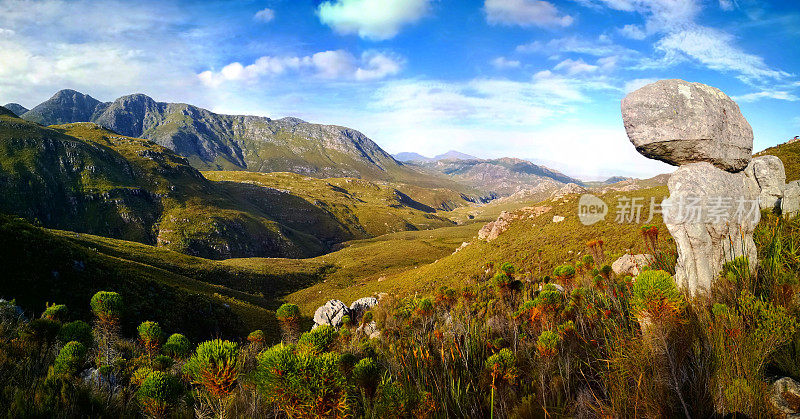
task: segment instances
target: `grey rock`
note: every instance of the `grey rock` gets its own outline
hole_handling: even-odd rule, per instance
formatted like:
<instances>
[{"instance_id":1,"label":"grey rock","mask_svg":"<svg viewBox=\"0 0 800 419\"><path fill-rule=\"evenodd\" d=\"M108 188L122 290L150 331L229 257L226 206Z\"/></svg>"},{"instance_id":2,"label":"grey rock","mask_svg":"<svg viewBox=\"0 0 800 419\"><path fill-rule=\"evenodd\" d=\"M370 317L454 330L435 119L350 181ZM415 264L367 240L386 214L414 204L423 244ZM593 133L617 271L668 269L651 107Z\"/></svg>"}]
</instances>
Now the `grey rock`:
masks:
<instances>
[{"instance_id":1,"label":"grey rock","mask_svg":"<svg viewBox=\"0 0 800 419\"><path fill-rule=\"evenodd\" d=\"M671 176L668 183L670 197L664 203L664 221L677 246L678 258L675 277L677 283L693 293L710 289L711 283L718 275L724 263L740 256L748 256L751 270L756 268L757 254L752 232L760 219L759 207L755 203L760 192L757 183L743 172L731 173L721 170L706 162L688 164L680 167Z\"/></svg>"},{"instance_id":2,"label":"grey rock","mask_svg":"<svg viewBox=\"0 0 800 419\"><path fill-rule=\"evenodd\" d=\"M634 255L630 254L625 254L613 262L611 266L614 273L621 276L629 275L634 277L638 275L643 267L648 266L655 260L651 254L638 254Z\"/></svg>"},{"instance_id":3,"label":"grey rock","mask_svg":"<svg viewBox=\"0 0 800 419\"><path fill-rule=\"evenodd\" d=\"M355 301L351 304L349 309L351 318L353 322L359 322L364 313L369 310L378 305L378 299L374 297L364 297Z\"/></svg>"},{"instance_id":4,"label":"grey rock","mask_svg":"<svg viewBox=\"0 0 800 419\"><path fill-rule=\"evenodd\" d=\"M788 377L784 377L774 382L769 397L773 406L787 418L800 419L800 412L794 409L787 400L786 396L790 395L794 400L800 399L800 383Z\"/></svg>"},{"instance_id":5,"label":"grey rock","mask_svg":"<svg viewBox=\"0 0 800 419\"><path fill-rule=\"evenodd\" d=\"M315 326L324 325L330 325L339 328L342 324L342 317L349 315L350 311L347 305L341 301L333 299L328 301L323 305L318 308L315 312L314 317Z\"/></svg>"},{"instance_id":6,"label":"grey rock","mask_svg":"<svg viewBox=\"0 0 800 419\"><path fill-rule=\"evenodd\" d=\"M753 140L752 128L741 113L737 104L720 90L700 83L692 83L676 79L659 81L645 86L627 95L622 101L622 115L627 135L638 151L647 157L675 165L706 161L726 171L737 172L745 168L751 159Z\"/></svg>"},{"instance_id":7,"label":"grey rock","mask_svg":"<svg viewBox=\"0 0 800 419\"><path fill-rule=\"evenodd\" d=\"M760 189L759 202L760 200L760 208L771 210L780 209L786 178L784 166L781 160L777 156L766 155L753 158L744 171L746 175L756 181Z\"/></svg>"},{"instance_id":8,"label":"grey rock","mask_svg":"<svg viewBox=\"0 0 800 419\"><path fill-rule=\"evenodd\" d=\"M555 215L554 217L553 215L552 222L555 223L559 223L564 221L566 217L562 216Z\"/></svg>"},{"instance_id":9,"label":"grey rock","mask_svg":"<svg viewBox=\"0 0 800 419\"><path fill-rule=\"evenodd\" d=\"M800 214L800 181L793 181L786 185L784 189L781 201L781 214L792 217Z\"/></svg>"},{"instance_id":10,"label":"grey rock","mask_svg":"<svg viewBox=\"0 0 800 419\"><path fill-rule=\"evenodd\" d=\"M357 332L359 332L367 336L371 339L375 338L380 336L380 332L375 321L373 321L366 324L362 324L357 328Z\"/></svg>"}]
</instances>

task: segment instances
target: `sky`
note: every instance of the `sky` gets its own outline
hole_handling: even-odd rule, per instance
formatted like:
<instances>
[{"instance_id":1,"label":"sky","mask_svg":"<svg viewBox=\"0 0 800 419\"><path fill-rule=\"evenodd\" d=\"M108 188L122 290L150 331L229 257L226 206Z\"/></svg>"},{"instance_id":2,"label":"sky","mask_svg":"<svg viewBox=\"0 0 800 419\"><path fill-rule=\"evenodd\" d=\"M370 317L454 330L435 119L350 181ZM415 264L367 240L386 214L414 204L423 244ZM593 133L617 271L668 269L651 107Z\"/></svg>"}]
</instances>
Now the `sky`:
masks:
<instances>
[{"instance_id":1,"label":"sky","mask_svg":"<svg viewBox=\"0 0 800 419\"><path fill-rule=\"evenodd\" d=\"M582 0L560 1L520 0L298 0L226 1L0 0L0 103L15 102L31 108L61 89L72 88L106 102L130 93L144 93L160 101L189 103L222 113L265 115L272 118L295 116L311 122L342 125L360 130L389 152L411 151L431 156L453 149L484 158L513 157L530 159L586 180L615 175L645 177L667 172L674 168L639 155L625 136L619 105L626 93L658 79L677 78L716 86L735 100L754 129L756 152L800 134L800 3L795 0Z\"/></svg>"}]
</instances>

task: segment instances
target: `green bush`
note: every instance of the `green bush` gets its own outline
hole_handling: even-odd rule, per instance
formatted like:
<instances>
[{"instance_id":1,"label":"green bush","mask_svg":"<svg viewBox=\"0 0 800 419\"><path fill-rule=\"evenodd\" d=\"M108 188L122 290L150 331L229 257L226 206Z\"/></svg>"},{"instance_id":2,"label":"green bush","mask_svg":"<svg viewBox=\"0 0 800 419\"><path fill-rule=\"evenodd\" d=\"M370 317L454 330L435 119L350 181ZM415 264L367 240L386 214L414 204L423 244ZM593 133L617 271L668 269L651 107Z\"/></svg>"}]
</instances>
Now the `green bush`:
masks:
<instances>
[{"instance_id":1,"label":"green bush","mask_svg":"<svg viewBox=\"0 0 800 419\"><path fill-rule=\"evenodd\" d=\"M137 331L140 339L146 346L157 346L161 341L163 334L163 332L160 326L157 322L149 321L144 321L137 327Z\"/></svg>"},{"instance_id":2,"label":"green bush","mask_svg":"<svg viewBox=\"0 0 800 419\"><path fill-rule=\"evenodd\" d=\"M58 340L64 343L72 341L76 341L81 343L88 347L92 346L93 338L92 327L87 323L81 320L77 320L72 322L64 324L61 328L58 334Z\"/></svg>"},{"instance_id":3,"label":"green bush","mask_svg":"<svg viewBox=\"0 0 800 419\"><path fill-rule=\"evenodd\" d=\"M170 335L163 347L163 351L168 355L174 358L181 359L186 358L189 354L191 347L189 340L184 335L177 333Z\"/></svg>"},{"instance_id":4,"label":"green bush","mask_svg":"<svg viewBox=\"0 0 800 419\"><path fill-rule=\"evenodd\" d=\"M635 314L640 317L645 317L652 321L661 321L673 319L679 316L685 305L685 301L683 296L669 273L661 270L650 270L640 273L635 280L631 300L631 305Z\"/></svg>"},{"instance_id":5,"label":"green bush","mask_svg":"<svg viewBox=\"0 0 800 419\"><path fill-rule=\"evenodd\" d=\"M554 277L562 281L566 281L571 279L575 277L576 272L575 267L571 265L562 265L555 268L553 272Z\"/></svg>"},{"instance_id":6,"label":"green bush","mask_svg":"<svg viewBox=\"0 0 800 419\"><path fill-rule=\"evenodd\" d=\"M501 379L511 384L515 382L518 375L517 360L513 352L507 348L505 348L486 359L485 367L495 379Z\"/></svg>"},{"instance_id":7,"label":"green bush","mask_svg":"<svg viewBox=\"0 0 800 419\"><path fill-rule=\"evenodd\" d=\"M266 341L266 337L263 331L261 330L255 330L248 335L247 340L252 343L265 343Z\"/></svg>"},{"instance_id":8,"label":"green bush","mask_svg":"<svg viewBox=\"0 0 800 419\"><path fill-rule=\"evenodd\" d=\"M152 364L154 369L160 371L164 371L170 368L174 364L174 360L168 356L164 355L158 355L153 359Z\"/></svg>"},{"instance_id":9,"label":"green bush","mask_svg":"<svg viewBox=\"0 0 800 419\"><path fill-rule=\"evenodd\" d=\"M373 358L365 358L356 363L353 369L352 375L355 382L360 388L364 390L365 394L370 398L374 397L377 388L381 380L381 369L378 363Z\"/></svg>"},{"instance_id":10,"label":"green bush","mask_svg":"<svg viewBox=\"0 0 800 419\"><path fill-rule=\"evenodd\" d=\"M557 345L560 343L561 339L558 333L551 331L547 330L542 332L539 336L537 340L537 348L541 356L546 357L550 357L554 356L557 352Z\"/></svg>"},{"instance_id":11,"label":"green bush","mask_svg":"<svg viewBox=\"0 0 800 419\"><path fill-rule=\"evenodd\" d=\"M168 410L170 406L176 404L180 399L183 393L183 389L178 379L172 375L159 371L149 372L136 393L137 398L144 412L151 416L162 416Z\"/></svg>"},{"instance_id":12,"label":"green bush","mask_svg":"<svg viewBox=\"0 0 800 419\"><path fill-rule=\"evenodd\" d=\"M200 386L211 395L220 399L227 397L237 386L240 370L240 366L238 358L239 350L237 343L216 339L201 343L197 348L194 355L184 364L184 372L191 378L193 383Z\"/></svg>"},{"instance_id":13,"label":"green bush","mask_svg":"<svg viewBox=\"0 0 800 419\"><path fill-rule=\"evenodd\" d=\"M121 318L123 307L123 301L121 296L117 292L102 291L98 291L91 299L90 305L92 310L98 318L111 320Z\"/></svg>"},{"instance_id":14,"label":"green bush","mask_svg":"<svg viewBox=\"0 0 800 419\"><path fill-rule=\"evenodd\" d=\"M311 351L301 350L303 346L286 345L280 344L261 353L258 357L257 380L258 388L269 402L277 406L290 417L308 417L329 416L334 417L343 415L349 408L347 399L348 389L345 377L340 371L339 354L327 352L322 354Z\"/></svg>"},{"instance_id":15,"label":"green bush","mask_svg":"<svg viewBox=\"0 0 800 419\"><path fill-rule=\"evenodd\" d=\"M300 310L298 306L294 304L284 303L286 304L281 305L276 312L276 318L280 321L295 321L299 320L301 315Z\"/></svg>"},{"instance_id":16,"label":"green bush","mask_svg":"<svg viewBox=\"0 0 800 419\"><path fill-rule=\"evenodd\" d=\"M81 368L84 365L87 352L86 346L79 342L75 341L70 341L60 351L57 357L56 357L53 369L54 374L64 376L75 375Z\"/></svg>"},{"instance_id":17,"label":"green bush","mask_svg":"<svg viewBox=\"0 0 800 419\"><path fill-rule=\"evenodd\" d=\"M68 310L66 305L61 304L55 305L48 305L42 315L42 318L55 321L62 322L66 320L68 314Z\"/></svg>"},{"instance_id":18,"label":"green bush","mask_svg":"<svg viewBox=\"0 0 800 419\"><path fill-rule=\"evenodd\" d=\"M509 276L513 276L515 274L516 270L516 269L513 264L510 263L510 262L506 262L501 265L500 270L504 273Z\"/></svg>"},{"instance_id":19,"label":"green bush","mask_svg":"<svg viewBox=\"0 0 800 419\"><path fill-rule=\"evenodd\" d=\"M300 338L298 344L305 347L314 352L326 352L330 350L336 342L338 337L338 333L335 328L329 325L322 325L310 331L303 333Z\"/></svg>"}]
</instances>

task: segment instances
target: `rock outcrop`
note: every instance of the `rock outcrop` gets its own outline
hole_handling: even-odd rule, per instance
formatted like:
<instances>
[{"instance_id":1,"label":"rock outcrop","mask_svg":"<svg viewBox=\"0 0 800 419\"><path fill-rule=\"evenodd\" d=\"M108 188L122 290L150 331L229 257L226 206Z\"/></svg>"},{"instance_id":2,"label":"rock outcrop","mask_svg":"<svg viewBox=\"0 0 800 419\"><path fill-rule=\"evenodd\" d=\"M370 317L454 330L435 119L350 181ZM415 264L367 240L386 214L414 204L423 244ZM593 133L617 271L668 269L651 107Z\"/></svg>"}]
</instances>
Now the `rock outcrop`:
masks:
<instances>
[{"instance_id":1,"label":"rock outcrop","mask_svg":"<svg viewBox=\"0 0 800 419\"><path fill-rule=\"evenodd\" d=\"M795 216L800 214L800 181L793 181L785 186L783 195L781 201L781 214L788 216Z\"/></svg>"},{"instance_id":2,"label":"rock outcrop","mask_svg":"<svg viewBox=\"0 0 800 419\"><path fill-rule=\"evenodd\" d=\"M675 278L677 283L694 293L709 289L725 262L746 255L753 270L757 265L757 256L752 232L760 219L758 199L762 192L756 178L761 175L766 194L770 194L772 186L778 183L775 162L771 159L763 159L752 166L752 176L745 173L751 158L753 135L750 125L744 118L735 102L716 88L697 83L691 83L680 80L662 80L630 93L622 102L622 116L628 136L639 152L647 157L680 166L670 177L668 183L670 197L662 203L664 220L677 245L678 259Z\"/></svg>"},{"instance_id":3,"label":"rock outcrop","mask_svg":"<svg viewBox=\"0 0 800 419\"><path fill-rule=\"evenodd\" d=\"M787 418L800 418L800 409L797 402L800 401L800 383L788 377L784 377L774 382L772 386L772 390L769 397L774 408Z\"/></svg>"},{"instance_id":4,"label":"rock outcrop","mask_svg":"<svg viewBox=\"0 0 800 419\"><path fill-rule=\"evenodd\" d=\"M508 212L504 211L498 216L497 220L487 223L479 230L478 235L479 240L491 241L495 239L509 228L513 220L525 218L534 218L550 211L553 208L549 206L535 206L531 207L525 207L513 212Z\"/></svg>"},{"instance_id":5,"label":"rock outcrop","mask_svg":"<svg viewBox=\"0 0 800 419\"><path fill-rule=\"evenodd\" d=\"M634 255L630 254L625 254L612 263L611 265L613 272L619 276L637 276L643 267L651 265L654 260L653 256L649 254L638 254Z\"/></svg>"},{"instance_id":6,"label":"rock outcrop","mask_svg":"<svg viewBox=\"0 0 800 419\"><path fill-rule=\"evenodd\" d=\"M314 322L314 328L323 325L329 325L337 328L341 327L343 317L350 314L350 309L346 304L339 300L334 299L328 301L316 310L313 318Z\"/></svg>"},{"instance_id":7,"label":"rock outcrop","mask_svg":"<svg viewBox=\"0 0 800 419\"><path fill-rule=\"evenodd\" d=\"M751 159L753 140L752 128L742 115L737 104L720 90L703 84L673 79L659 81L645 86L627 95L622 102L622 112L625 128L629 138L639 152L647 157L675 165L681 165L696 162L709 162L726 171L737 172L745 168Z\"/></svg>"},{"instance_id":8,"label":"rock outcrop","mask_svg":"<svg viewBox=\"0 0 800 419\"><path fill-rule=\"evenodd\" d=\"M378 299L374 297L363 297L353 302L350 306L350 316L353 322L359 322L366 311L370 310L374 307L378 305Z\"/></svg>"},{"instance_id":9,"label":"rock outcrop","mask_svg":"<svg viewBox=\"0 0 800 419\"><path fill-rule=\"evenodd\" d=\"M786 180L785 170L782 162L777 156L765 155L753 159L748 165L745 170L746 175L756 181L760 189L759 200L761 209L775 210L780 208Z\"/></svg>"},{"instance_id":10,"label":"rock outcrop","mask_svg":"<svg viewBox=\"0 0 800 419\"><path fill-rule=\"evenodd\" d=\"M587 192L586 188L574 183L570 183L553 192L550 199L556 200L563 199L569 195L576 194L582 194Z\"/></svg>"}]
</instances>

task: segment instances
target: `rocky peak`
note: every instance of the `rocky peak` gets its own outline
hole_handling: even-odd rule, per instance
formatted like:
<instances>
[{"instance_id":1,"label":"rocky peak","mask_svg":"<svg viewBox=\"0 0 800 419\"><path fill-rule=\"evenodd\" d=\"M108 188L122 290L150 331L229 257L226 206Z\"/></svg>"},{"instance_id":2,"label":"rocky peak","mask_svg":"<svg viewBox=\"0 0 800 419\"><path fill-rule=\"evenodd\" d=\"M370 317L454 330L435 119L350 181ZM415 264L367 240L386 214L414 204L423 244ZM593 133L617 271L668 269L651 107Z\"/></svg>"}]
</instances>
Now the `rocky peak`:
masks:
<instances>
[{"instance_id":1,"label":"rocky peak","mask_svg":"<svg viewBox=\"0 0 800 419\"><path fill-rule=\"evenodd\" d=\"M23 115L24 119L39 123L43 125L51 125L68 123L73 122L87 122L91 120L93 116L102 106L102 102L88 95L69 89L65 89L58 92L46 101L27 112Z\"/></svg>"},{"instance_id":2,"label":"rocky peak","mask_svg":"<svg viewBox=\"0 0 800 419\"><path fill-rule=\"evenodd\" d=\"M13 112L16 116L20 116L29 111L28 110L28 109L17 103L9 103L5 105L2 106L7 110Z\"/></svg>"}]
</instances>

